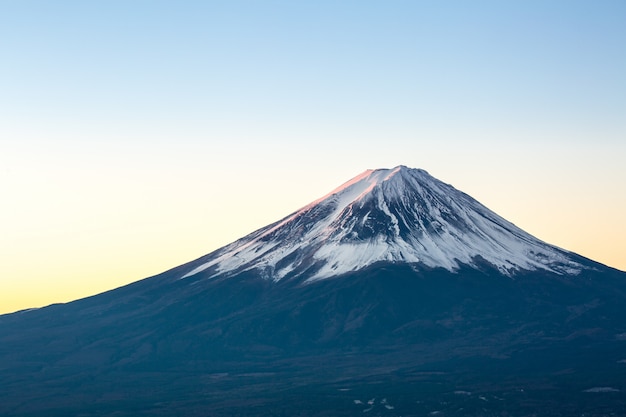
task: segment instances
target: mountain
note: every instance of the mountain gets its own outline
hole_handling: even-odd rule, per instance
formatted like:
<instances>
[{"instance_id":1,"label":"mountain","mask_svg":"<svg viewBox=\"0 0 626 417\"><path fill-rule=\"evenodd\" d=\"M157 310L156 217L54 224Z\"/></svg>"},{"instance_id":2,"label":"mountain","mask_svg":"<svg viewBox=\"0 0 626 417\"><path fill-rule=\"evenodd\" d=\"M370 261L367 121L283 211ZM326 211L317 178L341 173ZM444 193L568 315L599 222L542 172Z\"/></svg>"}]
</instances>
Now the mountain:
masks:
<instances>
[{"instance_id":1,"label":"mountain","mask_svg":"<svg viewBox=\"0 0 626 417\"><path fill-rule=\"evenodd\" d=\"M543 242L497 215L469 196L419 170L400 167L365 172L285 218L201 258L133 284L75 302L0 316L0 415L5 416L273 416L476 416L507 415L520 416L619 415L626 407L626 274Z\"/></svg>"}]
</instances>

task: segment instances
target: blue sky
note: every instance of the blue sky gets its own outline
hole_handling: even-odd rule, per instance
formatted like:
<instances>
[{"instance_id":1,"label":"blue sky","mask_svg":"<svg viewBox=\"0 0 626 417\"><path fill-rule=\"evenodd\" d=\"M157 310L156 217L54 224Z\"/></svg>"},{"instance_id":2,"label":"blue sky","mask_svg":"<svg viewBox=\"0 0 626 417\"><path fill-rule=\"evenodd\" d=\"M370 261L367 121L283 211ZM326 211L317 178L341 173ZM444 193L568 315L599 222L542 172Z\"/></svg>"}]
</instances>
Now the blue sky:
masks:
<instances>
[{"instance_id":1,"label":"blue sky","mask_svg":"<svg viewBox=\"0 0 626 417\"><path fill-rule=\"evenodd\" d=\"M202 255L305 204L366 169L402 164L422 168L463 190L538 237L625 270L626 167L626 3L622 1L340 1L291 2L269 1L19 1L0 2L0 181L6 200L1 212L5 271L0 271L0 293L22 300L37 288L42 297L23 300L23 306L46 304L47 284L61 289L49 301L69 300L138 279Z\"/></svg>"},{"instance_id":2,"label":"blue sky","mask_svg":"<svg viewBox=\"0 0 626 417\"><path fill-rule=\"evenodd\" d=\"M394 129L408 133L432 128L445 138L461 133L497 129L505 142L509 130L553 130L590 135L603 132L602 140L616 140L617 131L623 133L626 90L623 74L626 64L624 51L626 3L620 2L292 2L112 2L18 2L4 2L0 32L3 54L8 59L2 69L3 89L2 112L11 116L10 127L21 132L36 119L40 127L68 137L91 128L115 134L122 140L142 140L144 135L168 141L176 134L181 142L204 140L212 134L238 135L241 142L252 141L248 132L258 132L290 142L305 129L324 137L340 128L356 133Z\"/></svg>"}]
</instances>

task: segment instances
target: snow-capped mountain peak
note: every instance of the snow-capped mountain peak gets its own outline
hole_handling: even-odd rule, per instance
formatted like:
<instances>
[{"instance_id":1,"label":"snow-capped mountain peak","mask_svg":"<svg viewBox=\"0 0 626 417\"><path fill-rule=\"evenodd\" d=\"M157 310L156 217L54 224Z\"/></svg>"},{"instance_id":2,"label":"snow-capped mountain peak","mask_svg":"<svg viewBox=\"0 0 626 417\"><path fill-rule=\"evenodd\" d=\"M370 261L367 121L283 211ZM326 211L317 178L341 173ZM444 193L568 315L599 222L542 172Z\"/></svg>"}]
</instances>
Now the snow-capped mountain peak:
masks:
<instances>
[{"instance_id":1,"label":"snow-capped mountain peak","mask_svg":"<svg viewBox=\"0 0 626 417\"><path fill-rule=\"evenodd\" d=\"M209 276L228 275L254 269L268 279L277 280L304 275L309 281L327 278L358 270L376 262L384 261L444 268L454 272L462 264L473 266L486 261L506 275L513 275L516 271L540 269L562 274L576 274L584 267L573 259L570 253L545 243L525 232L488 209L469 196L436 179L423 170L399 166L392 169L367 170L324 196L281 220L256 231L208 255L203 263L184 274L184 278L203 272Z\"/></svg>"}]
</instances>

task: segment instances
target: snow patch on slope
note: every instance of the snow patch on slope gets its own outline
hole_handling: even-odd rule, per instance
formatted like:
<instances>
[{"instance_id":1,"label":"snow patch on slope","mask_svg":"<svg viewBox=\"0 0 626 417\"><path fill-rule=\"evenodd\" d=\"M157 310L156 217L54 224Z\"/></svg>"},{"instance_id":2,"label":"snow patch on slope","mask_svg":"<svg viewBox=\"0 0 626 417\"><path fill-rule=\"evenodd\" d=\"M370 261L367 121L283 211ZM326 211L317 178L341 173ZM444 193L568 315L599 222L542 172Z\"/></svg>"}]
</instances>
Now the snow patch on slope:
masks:
<instances>
[{"instance_id":1,"label":"snow patch on slope","mask_svg":"<svg viewBox=\"0 0 626 417\"><path fill-rule=\"evenodd\" d=\"M506 275L511 275L517 271L542 269L562 274L577 274L583 266L570 260L568 253L535 238L489 210L467 195L433 178L425 171L400 166L393 169L368 170L282 220L259 230L215 252L212 259L188 272L182 278L188 277L212 268L212 276L256 269L269 279L279 280L289 276L308 275L310 280L322 279L360 269L379 261L402 262L444 268L451 271L457 270L461 264L474 265L478 257L493 265Z\"/></svg>"}]
</instances>

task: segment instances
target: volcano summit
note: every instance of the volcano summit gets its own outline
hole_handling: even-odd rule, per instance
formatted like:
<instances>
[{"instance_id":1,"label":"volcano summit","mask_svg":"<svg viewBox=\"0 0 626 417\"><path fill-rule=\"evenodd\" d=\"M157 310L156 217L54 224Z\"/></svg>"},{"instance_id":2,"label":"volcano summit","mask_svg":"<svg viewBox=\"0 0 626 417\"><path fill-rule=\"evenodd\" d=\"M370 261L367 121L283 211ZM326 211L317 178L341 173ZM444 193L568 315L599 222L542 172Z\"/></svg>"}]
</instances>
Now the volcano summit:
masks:
<instances>
[{"instance_id":1,"label":"volcano summit","mask_svg":"<svg viewBox=\"0 0 626 417\"><path fill-rule=\"evenodd\" d=\"M536 239L467 195L421 171L401 166L391 169L368 170L296 212L203 257L150 278L108 292L74 302L0 316L0 416L237 416L490 416L501 415L524 416L601 416L624 413L626 398L626 274Z\"/></svg>"},{"instance_id":2,"label":"volcano summit","mask_svg":"<svg viewBox=\"0 0 626 417\"><path fill-rule=\"evenodd\" d=\"M184 276L190 276L206 270L212 271L212 276L231 274L253 269L273 280L304 275L309 280L327 278L358 270L380 261L421 265L433 268L441 267L451 271L458 270L461 264L475 266L486 261L507 276L521 270L544 270L565 274L577 274L584 266L570 257L568 253L538 240L497 215L467 195L429 175L426 171L399 166L393 169L368 170L344 184L327 195L278 222L261 229L216 252L211 260L194 269Z\"/></svg>"}]
</instances>

